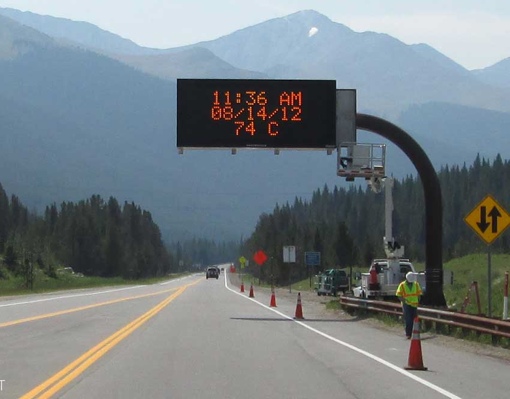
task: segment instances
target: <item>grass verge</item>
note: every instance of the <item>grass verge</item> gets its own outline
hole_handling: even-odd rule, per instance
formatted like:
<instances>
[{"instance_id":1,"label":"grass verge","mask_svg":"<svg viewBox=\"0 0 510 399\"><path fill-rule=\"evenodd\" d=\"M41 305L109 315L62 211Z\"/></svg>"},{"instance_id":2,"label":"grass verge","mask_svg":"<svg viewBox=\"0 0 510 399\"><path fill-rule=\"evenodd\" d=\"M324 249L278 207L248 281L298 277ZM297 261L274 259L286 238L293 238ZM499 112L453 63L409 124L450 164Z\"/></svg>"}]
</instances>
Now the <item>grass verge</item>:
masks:
<instances>
[{"instance_id":1,"label":"grass verge","mask_svg":"<svg viewBox=\"0 0 510 399\"><path fill-rule=\"evenodd\" d=\"M27 288L25 280L20 277L12 277L8 279L4 279L0 280L0 296L7 296L24 295L32 293L41 293L66 290L92 288L109 286L148 285L157 283L180 277L187 273L181 274L173 274L163 277L133 280L129 280L118 277L112 278L90 277L83 276L79 277L71 274L67 274L59 275L58 278L51 278L44 275L36 275L33 284L33 289Z\"/></svg>"}]
</instances>

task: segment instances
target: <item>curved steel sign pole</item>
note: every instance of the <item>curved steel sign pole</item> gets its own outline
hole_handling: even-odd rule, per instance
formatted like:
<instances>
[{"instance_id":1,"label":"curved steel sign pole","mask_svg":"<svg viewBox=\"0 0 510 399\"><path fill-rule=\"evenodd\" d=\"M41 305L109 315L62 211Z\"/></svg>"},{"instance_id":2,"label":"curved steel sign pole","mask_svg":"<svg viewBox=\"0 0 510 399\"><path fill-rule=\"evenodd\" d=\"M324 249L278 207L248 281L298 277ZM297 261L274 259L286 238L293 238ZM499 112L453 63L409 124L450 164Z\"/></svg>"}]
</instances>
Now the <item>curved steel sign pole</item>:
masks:
<instances>
[{"instance_id":1,"label":"curved steel sign pole","mask_svg":"<svg viewBox=\"0 0 510 399\"><path fill-rule=\"evenodd\" d=\"M437 175L427 155L414 139L407 133L395 125L383 119L374 116L363 114L356 114L356 125L357 129L370 131L380 135L397 145L409 158L417 170L423 185L425 201L426 267L426 292L423 298L423 305L446 307L446 302L443 292L442 242L442 201L440 185Z\"/></svg>"}]
</instances>

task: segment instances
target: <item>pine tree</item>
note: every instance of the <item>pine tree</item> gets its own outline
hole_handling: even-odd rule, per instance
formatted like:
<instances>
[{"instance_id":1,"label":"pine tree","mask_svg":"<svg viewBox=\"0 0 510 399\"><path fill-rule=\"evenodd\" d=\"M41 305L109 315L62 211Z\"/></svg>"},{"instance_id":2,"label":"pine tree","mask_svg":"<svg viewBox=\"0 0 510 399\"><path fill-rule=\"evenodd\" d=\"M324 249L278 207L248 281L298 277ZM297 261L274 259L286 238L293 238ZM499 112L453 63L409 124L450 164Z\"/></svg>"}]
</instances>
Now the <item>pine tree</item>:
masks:
<instances>
[{"instance_id":1,"label":"pine tree","mask_svg":"<svg viewBox=\"0 0 510 399\"><path fill-rule=\"evenodd\" d=\"M9 204L8 197L1 184L0 185L0 253L3 253L8 236L10 228L9 217L10 212L9 211Z\"/></svg>"}]
</instances>

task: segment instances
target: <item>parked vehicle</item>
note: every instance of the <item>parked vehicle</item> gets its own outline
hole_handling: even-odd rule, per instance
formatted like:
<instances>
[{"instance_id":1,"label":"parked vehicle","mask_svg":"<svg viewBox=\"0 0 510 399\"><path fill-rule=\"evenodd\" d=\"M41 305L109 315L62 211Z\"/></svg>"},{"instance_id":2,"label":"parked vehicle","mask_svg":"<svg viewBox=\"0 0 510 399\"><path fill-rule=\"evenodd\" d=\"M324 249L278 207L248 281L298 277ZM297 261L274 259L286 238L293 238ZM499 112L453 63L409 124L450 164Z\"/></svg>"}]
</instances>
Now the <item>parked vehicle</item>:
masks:
<instances>
[{"instance_id":1,"label":"parked vehicle","mask_svg":"<svg viewBox=\"0 0 510 399\"><path fill-rule=\"evenodd\" d=\"M382 298L395 297L396 291L400 282L404 280L407 273L411 271L416 279L424 291L426 289L425 282L425 273L422 272L418 273L409 259L389 258L391 259L377 259L373 260L368 273L361 273L361 285L353 289L354 296L362 298Z\"/></svg>"},{"instance_id":2,"label":"parked vehicle","mask_svg":"<svg viewBox=\"0 0 510 399\"><path fill-rule=\"evenodd\" d=\"M391 298L396 298L396 291L400 283L404 280L407 273L412 272L416 280L425 291L425 273L417 273L413 265L409 259L403 258L404 254L404 247L397 242L393 236L392 215L394 209L392 191L394 182L392 178L388 177L383 180L380 185L370 185L371 189L376 193L380 191L384 188L385 198L385 234L383 238L383 245L387 258L383 259L374 259L371 264L368 273L361 273L361 285L352 289L354 297L367 298L376 298L380 299Z\"/></svg>"},{"instance_id":3,"label":"parked vehicle","mask_svg":"<svg viewBox=\"0 0 510 399\"><path fill-rule=\"evenodd\" d=\"M426 292L426 272L417 272L409 259L397 258L391 258L389 259L377 259L373 260L368 273L361 273L361 285L353 288L353 296L363 298L396 299L396 290L400 282L404 280L407 273L411 272L415 281L419 283L423 292ZM453 284L453 272L448 270L443 270L443 285Z\"/></svg>"},{"instance_id":4,"label":"parked vehicle","mask_svg":"<svg viewBox=\"0 0 510 399\"><path fill-rule=\"evenodd\" d=\"M336 296L339 291L345 293L349 288L349 282L347 274L344 270L338 269L328 269L322 273L315 276L315 290L317 291L317 295L331 295Z\"/></svg>"}]
</instances>

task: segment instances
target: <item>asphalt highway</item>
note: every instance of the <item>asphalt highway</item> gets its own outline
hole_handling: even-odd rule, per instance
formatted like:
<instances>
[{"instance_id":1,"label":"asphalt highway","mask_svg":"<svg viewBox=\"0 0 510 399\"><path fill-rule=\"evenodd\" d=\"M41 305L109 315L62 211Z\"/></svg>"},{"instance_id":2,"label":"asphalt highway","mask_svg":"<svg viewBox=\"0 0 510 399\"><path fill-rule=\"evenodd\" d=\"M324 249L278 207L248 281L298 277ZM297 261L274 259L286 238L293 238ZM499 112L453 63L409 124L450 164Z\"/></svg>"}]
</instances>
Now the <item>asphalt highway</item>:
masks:
<instances>
[{"instance_id":1,"label":"asphalt highway","mask_svg":"<svg viewBox=\"0 0 510 399\"><path fill-rule=\"evenodd\" d=\"M223 272L219 279L208 279L202 274L154 285L64 292L0 300L0 398L216 398L307 398L336 397L348 399L373 398L387 399L412 398L508 398L510 393L509 362L435 344L433 338L420 340L422 357L428 371L406 371L411 344L399 334L375 328L354 318L340 319L315 313L302 302L304 320L295 320L296 301L278 297L277 308L269 307L270 298L267 292L255 292L255 298L248 298L248 289L242 294Z\"/></svg>"}]
</instances>

